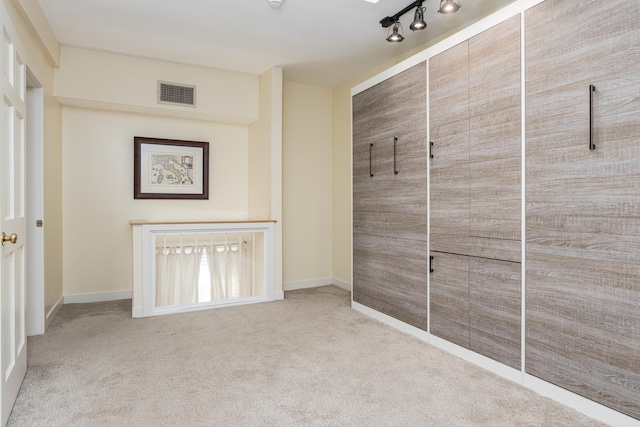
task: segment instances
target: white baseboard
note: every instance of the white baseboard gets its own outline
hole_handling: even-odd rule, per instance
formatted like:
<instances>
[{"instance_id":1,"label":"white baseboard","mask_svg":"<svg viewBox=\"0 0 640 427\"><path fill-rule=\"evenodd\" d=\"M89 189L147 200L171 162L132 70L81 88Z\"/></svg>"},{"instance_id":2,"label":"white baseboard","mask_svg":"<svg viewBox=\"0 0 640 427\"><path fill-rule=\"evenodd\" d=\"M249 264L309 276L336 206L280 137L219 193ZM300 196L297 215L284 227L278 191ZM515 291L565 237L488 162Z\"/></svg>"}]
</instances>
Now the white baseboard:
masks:
<instances>
[{"instance_id":1,"label":"white baseboard","mask_svg":"<svg viewBox=\"0 0 640 427\"><path fill-rule=\"evenodd\" d=\"M332 284L332 278L323 278L321 279L314 279L295 282L291 282L283 283L283 290L286 291L311 288L330 285Z\"/></svg>"},{"instance_id":2,"label":"white baseboard","mask_svg":"<svg viewBox=\"0 0 640 427\"><path fill-rule=\"evenodd\" d=\"M119 292L108 292L88 293L68 295L64 295L64 304L77 303L84 303L101 302L128 299L132 298L132 291L121 291Z\"/></svg>"},{"instance_id":3,"label":"white baseboard","mask_svg":"<svg viewBox=\"0 0 640 427\"><path fill-rule=\"evenodd\" d=\"M323 278L319 279L315 279L293 282L283 283L283 290L286 291L311 288L332 285L336 286L347 291L351 292L351 284L342 280L334 278Z\"/></svg>"},{"instance_id":4,"label":"white baseboard","mask_svg":"<svg viewBox=\"0 0 640 427\"><path fill-rule=\"evenodd\" d=\"M333 278L332 281L334 286L335 286L350 292L352 291L352 288L351 283L335 278Z\"/></svg>"},{"instance_id":5,"label":"white baseboard","mask_svg":"<svg viewBox=\"0 0 640 427\"><path fill-rule=\"evenodd\" d=\"M48 328L58 313L64 303L64 298L62 295L56 302L45 316L45 333Z\"/></svg>"},{"instance_id":6,"label":"white baseboard","mask_svg":"<svg viewBox=\"0 0 640 427\"><path fill-rule=\"evenodd\" d=\"M284 300L284 291L275 291L274 294L274 300Z\"/></svg>"}]
</instances>

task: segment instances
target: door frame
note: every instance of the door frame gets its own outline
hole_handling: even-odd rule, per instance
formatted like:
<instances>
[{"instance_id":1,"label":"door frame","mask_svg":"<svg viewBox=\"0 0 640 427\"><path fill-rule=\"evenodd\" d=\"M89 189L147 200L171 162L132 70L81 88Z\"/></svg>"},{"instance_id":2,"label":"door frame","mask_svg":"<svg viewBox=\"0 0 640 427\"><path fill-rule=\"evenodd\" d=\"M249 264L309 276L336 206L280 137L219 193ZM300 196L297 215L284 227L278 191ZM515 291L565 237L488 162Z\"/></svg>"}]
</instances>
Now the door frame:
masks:
<instances>
[{"instance_id":1,"label":"door frame","mask_svg":"<svg viewBox=\"0 0 640 427\"><path fill-rule=\"evenodd\" d=\"M27 336L43 334L47 327L46 323L44 277L44 230L42 225L37 225L37 221L42 221L44 214L44 115L44 89L27 65L26 74L26 188L27 245L29 249L26 254L26 296L27 300L26 319L26 328Z\"/></svg>"}]
</instances>

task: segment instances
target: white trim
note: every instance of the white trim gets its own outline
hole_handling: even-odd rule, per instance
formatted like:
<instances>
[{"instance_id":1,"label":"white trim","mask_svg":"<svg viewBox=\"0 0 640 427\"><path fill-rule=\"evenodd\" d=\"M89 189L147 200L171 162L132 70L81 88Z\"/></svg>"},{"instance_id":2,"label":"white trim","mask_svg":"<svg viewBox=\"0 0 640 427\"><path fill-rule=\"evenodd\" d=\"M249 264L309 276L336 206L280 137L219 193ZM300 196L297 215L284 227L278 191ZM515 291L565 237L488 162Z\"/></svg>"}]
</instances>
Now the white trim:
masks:
<instances>
[{"instance_id":1,"label":"white trim","mask_svg":"<svg viewBox=\"0 0 640 427\"><path fill-rule=\"evenodd\" d=\"M426 331L420 329L397 319L377 311L359 303L352 301L352 308L372 318L390 326L400 331L413 336L425 342L429 343L429 336Z\"/></svg>"},{"instance_id":2,"label":"white trim","mask_svg":"<svg viewBox=\"0 0 640 427\"><path fill-rule=\"evenodd\" d=\"M640 420L635 419L610 408L550 383L533 376L525 373L522 385L542 395L550 398L564 405L572 408L588 416L611 426L620 427L640 427Z\"/></svg>"},{"instance_id":3,"label":"white trim","mask_svg":"<svg viewBox=\"0 0 640 427\"><path fill-rule=\"evenodd\" d=\"M516 383L521 383L521 372L518 370L510 367L466 348L457 345L431 334L429 343L439 348L444 350L453 355L507 379Z\"/></svg>"},{"instance_id":4,"label":"white trim","mask_svg":"<svg viewBox=\"0 0 640 427\"><path fill-rule=\"evenodd\" d=\"M284 291L279 290L275 290L277 291L274 291L274 300L284 300L285 294L284 296Z\"/></svg>"},{"instance_id":5,"label":"white trim","mask_svg":"<svg viewBox=\"0 0 640 427\"><path fill-rule=\"evenodd\" d=\"M45 332L53 321L56 316L64 303L64 298L65 297L61 296L52 307L46 314L45 319Z\"/></svg>"},{"instance_id":6,"label":"white trim","mask_svg":"<svg viewBox=\"0 0 640 427\"><path fill-rule=\"evenodd\" d=\"M352 291L352 284L348 282L335 278L332 279L332 284L337 287L350 292Z\"/></svg>"},{"instance_id":7,"label":"white trim","mask_svg":"<svg viewBox=\"0 0 640 427\"><path fill-rule=\"evenodd\" d=\"M208 221L200 222L157 222L131 221L133 232L133 271L132 316L137 317L142 317L175 313L246 303L262 302L275 300L275 227L273 221L223 222L212 222ZM263 284L262 296L235 300L213 301L180 306L160 307L155 306L155 249L155 240L157 235L168 234L192 235L203 234L212 235L218 233L233 233L253 232L264 234L264 246L260 251L264 263ZM140 308L143 314L140 316Z\"/></svg>"},{"instance_id":8,"label":"white trim","mask_svg":"<svg viewBox=\"0 0 640 427\"><path fill-rule=\"evenodd\" d=\"M333 284L333 278L321 278L319 279L313 279L301 281L293 282L287 282L283 283L283 290L288 291L302 289L312 288L331 285Z\"/></svg>"},{"instance_id":9,"label":"white trim","mask_svg":"<svg viewBox=\"0 0 640 427\"><path fill-rule=\"evenodd\" d=\"M44 90L32 73L31 69L27 66L26 71L26 106L27 110L26 125L26 147L25 151L27 188L26 192L27 202L26 220L27 224L27 237L26 274L29 279L26 284L26 297L27 301L26 314L26 330L27 336L43 334L46 329L44 251L44 228L36 226L36 221L44 219L43 203L44 197L43 162Z\"/></svg>"},{"instance_id":10,"label":"white trim","mask_svg":"<svg viewBox=\"0 0 640 427\"><path fill-rule=\"evenodd\" d=\"M430 334L425 331L405 323L397 319L379 312L356 302L352 302L352 308L405 333L409 334L429 344L446 351L451 354L514 382L519 383L521 378L520 371L509 367L489 358Z\"/></svg>"},{"instance_id":11,"label":"white trim","mask_svg":"<svg viewBox=\"0 0 640 427\"><path fill-rule=\"evenodd\" d=\"M520 35L521 39L520 51L521 57L521 90L520 94L521 98L521 167L521 227L521 296L521 374L522 376L521 381L524 385L525 377L526 345L526 240L526 60L525 49L526 45L525 41L526 33L525 13L523 12L520 19L521 29Z\"/></svg>"},{"instance_id":12,"label":"white trim","mask_svg":"<svg viewBox=\"0 0 640 427\"><path fill-rule=\"evenodd\" d=\"M64 296L64 304L79 303L83 303L102 302L120 300L131 299L132 295L132 291L120 291L118 292L107 292L87 293L67 295Z\"/></svg>"}]
</instances>

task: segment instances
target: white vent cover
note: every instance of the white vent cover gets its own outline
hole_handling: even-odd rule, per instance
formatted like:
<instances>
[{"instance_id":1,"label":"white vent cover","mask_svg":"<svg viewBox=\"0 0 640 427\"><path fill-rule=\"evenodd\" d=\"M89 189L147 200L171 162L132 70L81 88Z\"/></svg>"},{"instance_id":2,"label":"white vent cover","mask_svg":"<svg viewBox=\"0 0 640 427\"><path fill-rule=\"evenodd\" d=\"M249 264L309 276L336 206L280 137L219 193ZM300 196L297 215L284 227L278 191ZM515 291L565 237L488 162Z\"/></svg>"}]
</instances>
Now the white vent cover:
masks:
<instances>
[{"instance_id":1,"label":"white vent cover","mask_svg":"<svg viewBox=\"0 0 640 427\"><path fill-rule=\"evenodd\" d=\"M195 107L195 86L171 83L168 82L158 81L158 103L162 104L166 104Z\"/></svg>"}]
</instances>

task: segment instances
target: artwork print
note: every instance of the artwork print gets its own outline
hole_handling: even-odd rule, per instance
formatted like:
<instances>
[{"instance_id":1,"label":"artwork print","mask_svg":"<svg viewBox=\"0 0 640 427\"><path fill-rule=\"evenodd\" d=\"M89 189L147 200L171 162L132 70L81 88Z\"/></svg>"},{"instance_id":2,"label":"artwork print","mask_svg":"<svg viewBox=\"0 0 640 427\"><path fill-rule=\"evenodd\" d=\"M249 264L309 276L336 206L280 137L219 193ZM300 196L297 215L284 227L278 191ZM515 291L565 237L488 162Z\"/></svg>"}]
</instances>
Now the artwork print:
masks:
<instances>
[{"instance_id":1,"label":"artwork print","mask_svg":"<svg viewBox=\"0 0 640 427\"><path fill-rule=\"evenodd\" d=\"M195 156L190 155L170 154L162 153L164 154L152 154L150 157L150 169L149 182L150 186L159 185L194 186L194 160Z\"/></svg>"},{"instance_id":2,"label":"artwork print","mask_svg":"<svg viewBox=\"0 0 640 427\"><path fill-rule=\"evenodd\" d=\"M138 137L134 137L134 199L208 199L208 174L209 142L201 142Z\"/></svg>"}]
</instances>

